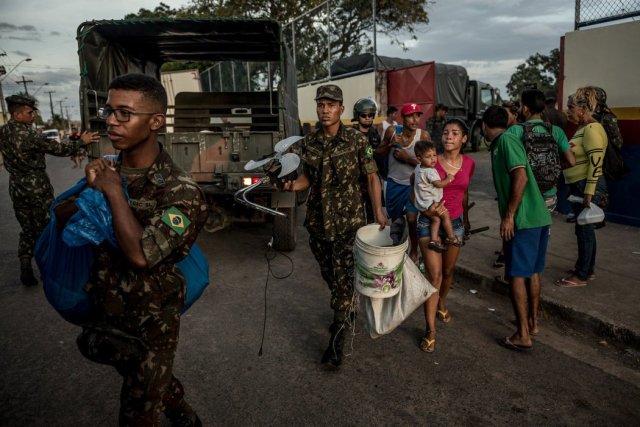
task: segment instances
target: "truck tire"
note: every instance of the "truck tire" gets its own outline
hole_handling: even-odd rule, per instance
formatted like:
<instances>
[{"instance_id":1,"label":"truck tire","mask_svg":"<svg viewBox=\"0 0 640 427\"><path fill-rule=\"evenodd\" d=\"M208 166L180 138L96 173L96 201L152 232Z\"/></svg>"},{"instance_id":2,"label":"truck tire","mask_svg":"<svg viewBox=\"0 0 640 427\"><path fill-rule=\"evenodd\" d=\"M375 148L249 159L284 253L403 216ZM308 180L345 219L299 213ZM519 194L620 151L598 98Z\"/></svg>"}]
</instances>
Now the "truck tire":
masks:
<instances>
[{"instance_id":1,"label":"truck tire","mask_svg":"<svg viewBox=\"0 0 640 427\"><path fill-rule=\"evenodd\" d=\"M475 125L471 128L471 132L469 138L471 146L471 151L473 152L477 152L480 147L482 136L482 134L481 127L476 124L473 124Z\"/></svg>"},{"instance_id":2,"label":"truck tire","mask_svg":"<svg viewBox=\"0 0 640 427\"><path fill-rule=\"evenodd\" d=\"M274 217L274 249L285 252L294 250L296 245L297 212L297 207L291 207L289 208L282 208L281 211L287 214L287 218L279 216Z\"/></svg>"}]
</instances>

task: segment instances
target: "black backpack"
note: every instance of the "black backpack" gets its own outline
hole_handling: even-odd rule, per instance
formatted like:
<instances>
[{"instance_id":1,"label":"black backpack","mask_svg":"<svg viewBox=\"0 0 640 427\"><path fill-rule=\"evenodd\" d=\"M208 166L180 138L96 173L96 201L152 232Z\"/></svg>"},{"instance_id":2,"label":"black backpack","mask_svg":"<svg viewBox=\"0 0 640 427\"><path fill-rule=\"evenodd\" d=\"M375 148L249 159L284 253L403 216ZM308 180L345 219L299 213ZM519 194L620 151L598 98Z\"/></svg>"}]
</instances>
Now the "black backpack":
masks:
<instances>
[{"instance_id":1,"label":"black backpack","mask_svg":"<svg viewBox=\"0 0 640 427\"><path fill-rule=\"evenodd\" d=\"M628 171L623 159L621 151L621 147L623 143L621 134L617 122L617 118L610 110L606 109L601 115L595 115L595 117L602 125L607 135L608 140L603 163L603 172L607 181L623 179Z\"/></svg>"},{"instance_id":2,"label":"black backpack","mask_svg":"<svg viewBox=\"0 0 640 427\"><path fill-rule=\"evenodd\" d=\"M524 133L522 140L531 168L539 188L542 193L549 191L557 185L562 171L560 159L559 147L552 134L552 125L548 123L519 124L524 128ZM543 126L547 132L534 132L535 126Z\"/></svg>"}]
</instances>

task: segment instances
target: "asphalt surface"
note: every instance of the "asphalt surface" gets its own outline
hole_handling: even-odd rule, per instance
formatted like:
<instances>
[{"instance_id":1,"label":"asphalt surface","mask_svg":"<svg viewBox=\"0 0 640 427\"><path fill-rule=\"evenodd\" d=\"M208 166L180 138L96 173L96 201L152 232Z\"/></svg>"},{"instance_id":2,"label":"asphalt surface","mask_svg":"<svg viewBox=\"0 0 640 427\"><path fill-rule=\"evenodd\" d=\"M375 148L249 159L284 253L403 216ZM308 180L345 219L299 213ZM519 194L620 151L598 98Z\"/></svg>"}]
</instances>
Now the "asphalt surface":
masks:
<instances>
[{"instance_id":1,"label":"asphalt surface","mask_svg":"<svg viewBox=\"0 0 640 427\"><path fill-rule=\"evenodd\" d=\"M198 242L210 261L212 283L198 302L183 317L179 347L174 370L185 386L189 402L195 407L205 425L459 425L637 425L640 418L640 372L636 354L596 336L572 329L569 325L545 315L533 352L518 353L501 348L494 341L511 333L512 312L508 299L461 275L449 296L452 323L439 325L435 354L424 354L417 347L425 327L420 309L392 333L374 340L367 335L361 315L349 346L350 353L339 372L325 372L318 363L329 337L331 315L328 292L306 242L306 232L300 226L298 249L266 263L271 229L268 224L238 224L220 232L201 235ZM79 354L74 342L80 328L63 321L48 304L40 287L25 289L18 282L19 266L16 256L18 230L7 193L7 172L0 172L0 235L0 305L0 374L0 426L116 426L120 380L114 369L87 361ZM58 194L81 176L68 159L48 159L49 167ZM259 355L266 304L266 325L263 353ZM473 252L472 241L462 251ZM268 276L269 266L275 275L283 279Z\"/></svg>"}]
</instances>

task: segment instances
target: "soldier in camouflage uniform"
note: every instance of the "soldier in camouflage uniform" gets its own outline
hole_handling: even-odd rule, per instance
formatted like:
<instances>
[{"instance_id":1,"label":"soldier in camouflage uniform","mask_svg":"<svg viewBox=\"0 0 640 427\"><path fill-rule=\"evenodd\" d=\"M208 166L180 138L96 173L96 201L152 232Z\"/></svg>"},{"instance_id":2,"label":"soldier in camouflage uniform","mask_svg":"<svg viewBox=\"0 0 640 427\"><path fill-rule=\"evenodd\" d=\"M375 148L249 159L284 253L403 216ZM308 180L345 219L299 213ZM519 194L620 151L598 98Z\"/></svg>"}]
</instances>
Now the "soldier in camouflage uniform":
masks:
<instances>
[{"instance_id":1,"label":"soldier in camouflage uniform","mask_svg":"<svg viewBox=\"0 0 640 427\"><path fill-rule=\"evenodd\" d=\"M354 269L353 248L356 230L366 224L363 199L360 189L360 180L363 175L367 176L368 190L377 222L384 228L387 220L381 206L381 190L372 148L364 135L352 128L346 127L339 120L344 109L342 91L337 85L318 86L316 98L318 118L322 128L314 134L306 136L301 145L301 156L303 164L303 172L295 181L285 184L285 190L300 191L310 188L305 225L309 233L310 247L320 266L321 273L331 292L331 307L334 311L334 320L330 328L331 334L329 345L322 358L322 363L331 368L338 368L341 363L347 312L352 306Z\"/></svg>"},{"instance_id":2,"label":"soldier in camouflage uniform","mask_svg":"<svg viewBox=\"0 0 640 427\"><path fill-rule=\"evenodd\" d=\"M207 218L207 205L202 191L187 173L174 164L170 156L157 141L157 132L164 126L167 103L166 93L160 82L149 76L131 74L116 78L109 86L107 104L101 113L107 124L107 132L114 148L121 153L114 166L101 159L91 162L85 169L89 185L104 193L112 209L114 229L120 248L105 243L99 246L89 281L85 288L92 301L92 320L85 325L76 343L83 355L93 361L114 366L123 377L119 425L134 426L157 426L162 411L175 426L201 426L201 421L185 400L182 385L173 375L172 368L178 341L180 314L185 300L185 279L175 265L186 256ZM72 202L55 207L56 217L63 223L76 210Z\"/></svg>"},{"instance_id":3,"label":"soldier in camouflage uniform","mask_svg":"<svg viewBox=\"0 0 640 427\"><path fill-rule=\"evenodd\" d=\"M434 114L428 121L426 127L431 140L436 146L436 150L438 154L442 154L444 151L444 146L442 140L442 136L444 128L445 123L447 120L446 116L448 112L448 107L441 103L436 105Z\"/></svg>"},{"instance_id":4,"label":"soldier in camouflage uniform","mask_svg":"<svg viewBox=\"0 0 640 427\"><path fill-rule=\"evenodd\" d=\"M45 155L68 156L76 152L82 146L99 140L97 133L84 133L78 140L57 142L36 131L32 126L37 112L35 99L22 95L13 95L6 98L11 118L9 122L0 129L0 151L3 155L5 167L10 174L9 191L16 217L21 227L18 252L21 264L21 282L25 285L34 285L38 283L34 275L31 262L36 241L49 221L49 209L53 199L53 190L46 172Z\"/></svg>"},{"instance_id":5,"label":"soldier in camouflage uniform","mask_svg":"<svg viewBox=\"0 0 640 427\"><path fill-rule=\"evenodd\" d=\"M377 112L377 105L372 98L361 98L354 104L353 111L353 121L357 123L353 127L364 134L373 150L375 150L381 143L381 138L379 134L373 126L374 119ZM367 190L367 175L361 175L361 188L363 200L365 204L365 208L366 220L368 224L376 222L376 220ZM384 159L375 159L379 174L385 169L385 163Z\"/></svg>"}]
</instances>

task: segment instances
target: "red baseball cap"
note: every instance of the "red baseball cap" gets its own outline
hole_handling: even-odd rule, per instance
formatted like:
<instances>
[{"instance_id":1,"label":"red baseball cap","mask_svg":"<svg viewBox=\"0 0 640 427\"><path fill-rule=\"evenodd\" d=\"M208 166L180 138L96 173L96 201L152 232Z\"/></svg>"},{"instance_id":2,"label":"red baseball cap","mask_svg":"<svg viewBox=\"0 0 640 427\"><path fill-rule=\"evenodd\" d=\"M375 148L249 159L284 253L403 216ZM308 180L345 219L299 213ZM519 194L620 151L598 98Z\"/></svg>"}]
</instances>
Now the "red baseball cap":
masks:
<instances>
[{"instance_id":1,"label":"red baseball cap","mask_svg":"<svg viewBox=\"0 0 640 427\"><path fill-rule=\"evenodd\" d=\"M415 103L408 103L404 104L401 110L401 115L404 116L414 114L414 113L423 114L419 105Z\"/></svg>"}]
</instances>

